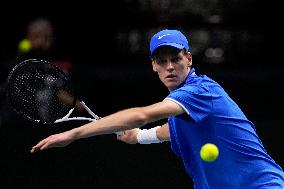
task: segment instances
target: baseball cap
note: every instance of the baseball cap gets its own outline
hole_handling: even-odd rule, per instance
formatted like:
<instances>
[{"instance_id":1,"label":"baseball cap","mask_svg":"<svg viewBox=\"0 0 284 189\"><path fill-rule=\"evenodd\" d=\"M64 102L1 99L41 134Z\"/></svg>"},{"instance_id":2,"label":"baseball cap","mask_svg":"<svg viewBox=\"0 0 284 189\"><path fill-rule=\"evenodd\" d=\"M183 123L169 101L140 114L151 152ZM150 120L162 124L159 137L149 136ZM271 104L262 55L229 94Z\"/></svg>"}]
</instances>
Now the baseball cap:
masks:
<instances>
[{"instance_id":1,"label":"baseball cap","mask_svg":"<svg viewBox=\"0 0 284 189\"><path fill-rule=\"evenodd\" d=\"M158 48L162 46L171 46L180 49L185 49L187 53L188 52L190 48L186 37L181 32L177 30L172 30L166 29L160 31L154 35L153 36L150 41L150 50L151 56L153 55L154 51Z\"/></svg>"}]
</instances>

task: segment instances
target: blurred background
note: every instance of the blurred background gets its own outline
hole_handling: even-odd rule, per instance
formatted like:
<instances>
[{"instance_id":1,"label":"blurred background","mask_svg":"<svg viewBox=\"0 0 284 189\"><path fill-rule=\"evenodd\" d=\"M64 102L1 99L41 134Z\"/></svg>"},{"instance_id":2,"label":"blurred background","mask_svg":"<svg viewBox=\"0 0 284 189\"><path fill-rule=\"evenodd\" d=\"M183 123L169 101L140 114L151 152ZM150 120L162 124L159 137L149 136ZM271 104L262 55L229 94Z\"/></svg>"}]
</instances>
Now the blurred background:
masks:
<instances>
[{"instance_id":1,"label":"blurred background","mask_svg":"<svg viewBox=\"0 0 284 189\"><path fill-rule=\"evenodd\" d=\"M161 100L169 93L152 71L149 56L149 39L157 31L164 28L181 30L188 37L193 57L193 64L199 74L205 74L219 82L239 105L249 119L255 123L257 132L270 155L280 166L284 167L284 153L282 140L284 137L283 96L282 92L284 68L280 58L280 48L275 47L280 40L278 26L271 21L277 19L269 7L261 1L253 0L178 0L123 0L112 2L106 1L98 4L78 2L59 5L50 3L26 4L16 4L22 11L15 10L15 5L1 7L10 13L1 12L0 80L1 84L0 140L1 152L0 174L3 185L7 188L114 188L119 186L126 188L160 188L164 187L193 188L191 180L186 174L181 161L171 152L169 143L154 145L129 145L116 141L115 135L106 135L77 141L66 148L50 150L31 155L28 150L40 139L50 134L81 125L81 122L61 124L53 127L35 126L20 118L11 111L5 100L5 82L9 72L15 62L32 55L51 60L67 71L72 77L77 91L84 101L100 116L104 116L124 108L147 105ZM31 49L24 39L39 37L40 29L30 29L35 20L43 28L45 44L37 49Z\"/></svg>"}]
</instances>

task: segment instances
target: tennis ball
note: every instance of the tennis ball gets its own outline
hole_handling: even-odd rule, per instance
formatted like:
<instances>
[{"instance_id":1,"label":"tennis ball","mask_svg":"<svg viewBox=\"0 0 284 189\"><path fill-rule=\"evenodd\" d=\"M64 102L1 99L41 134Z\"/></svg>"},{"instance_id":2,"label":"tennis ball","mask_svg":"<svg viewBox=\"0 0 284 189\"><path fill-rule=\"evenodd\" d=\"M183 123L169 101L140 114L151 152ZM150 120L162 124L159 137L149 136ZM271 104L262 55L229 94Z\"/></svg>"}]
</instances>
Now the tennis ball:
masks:
<instances>
[{"instance_id":1,"label":"tennis ball","mask_svg":"<svg viewBox=\"0 0 284 189\"><path fill-rule=\"evenodd\" d=\"M18 50L23 53L26 53L30 51L32 47L31 41L27 39L24 39L20 41L18 45Z\"/></svg>"},{"instance_id":2,"label":"tennis ball","mask_svg":"<svg viewBox=\"0 0 284 189\"><path fill-rule=\"evenodd\" d=\"M217 146L216 145L211 143L206 143L208 144L205 144L201 147L200 152L201 159L207 162L212 162L216 160L219 154L219 150Z\"/></svg>"}]
</instances>

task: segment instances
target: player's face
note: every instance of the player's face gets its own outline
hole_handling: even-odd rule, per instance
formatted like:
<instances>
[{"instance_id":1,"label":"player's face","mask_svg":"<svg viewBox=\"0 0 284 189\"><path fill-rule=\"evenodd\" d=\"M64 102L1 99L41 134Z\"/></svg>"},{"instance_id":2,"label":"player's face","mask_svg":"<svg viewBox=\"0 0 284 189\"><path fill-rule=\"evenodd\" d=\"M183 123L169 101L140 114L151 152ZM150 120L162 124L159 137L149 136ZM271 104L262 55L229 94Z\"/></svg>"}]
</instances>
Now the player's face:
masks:
<instances>
[{"instance_id":1,"label":"player's face","mask_svg":"<svg viewBox=\"0 0 284 189\"><path fill-rule=\"evenodd\" d=\"M158 73L158 75L160 79L169 90L171 91L178 87L180 84L184 82L190 70L192 63L191 53L187 53L182 50L179 50L175 48L165 46L167 47L162 47L158 49L153 58L152 61L153 70Z\"/></svg>"}]
</instances>

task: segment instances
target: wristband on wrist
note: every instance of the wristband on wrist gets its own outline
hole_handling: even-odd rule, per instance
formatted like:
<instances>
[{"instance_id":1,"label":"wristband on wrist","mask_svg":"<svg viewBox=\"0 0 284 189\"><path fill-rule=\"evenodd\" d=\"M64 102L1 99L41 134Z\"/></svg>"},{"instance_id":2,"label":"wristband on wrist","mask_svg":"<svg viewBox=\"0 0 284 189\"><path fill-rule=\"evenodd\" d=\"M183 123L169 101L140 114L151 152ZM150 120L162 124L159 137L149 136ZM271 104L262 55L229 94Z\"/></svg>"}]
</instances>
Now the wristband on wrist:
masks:
<instances>
[{"instance_id":1,"label":"wristband on wrist","mask_svg":"<svg viewBox=\"0 0 284 189\"><path fill-rule=\"evenodd\" d=\"M162 126L158 126L150 129L141 129L138 131L137 138L138 143L143 144L160 143L164 141L160 141L157 137L156 130Z\"/></svg>"}]
</instances>

